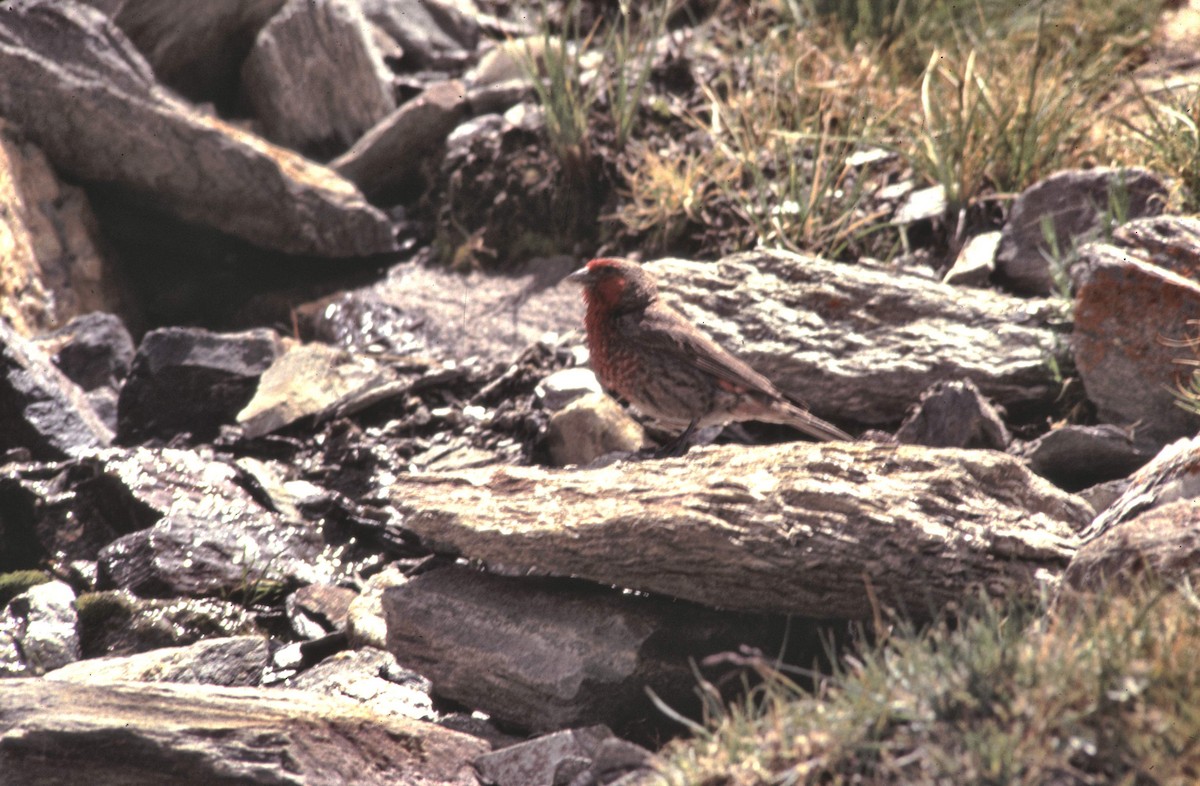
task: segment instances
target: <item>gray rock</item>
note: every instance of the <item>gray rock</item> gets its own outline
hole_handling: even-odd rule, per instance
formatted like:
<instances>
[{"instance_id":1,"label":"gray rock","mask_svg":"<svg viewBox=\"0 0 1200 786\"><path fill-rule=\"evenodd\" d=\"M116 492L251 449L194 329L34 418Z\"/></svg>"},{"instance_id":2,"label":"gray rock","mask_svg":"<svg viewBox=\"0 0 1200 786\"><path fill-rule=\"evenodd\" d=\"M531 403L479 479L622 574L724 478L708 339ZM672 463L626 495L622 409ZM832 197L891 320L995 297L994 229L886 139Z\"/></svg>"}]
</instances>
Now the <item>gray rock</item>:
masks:
<instances>
[{"instance_id":1,"label":"gray rock","mask_svg":"<svg viewBox=\"0 0 1200 786\"><path fill-rule=\"evenodd\" d=\"M121 681L187 683L227 686L257 686L269 661L268 641L265 636L240 636L242 637L212 639L181 647L168 647L130 655L102 657L72 663L47 674L46 679L98 683Z\"/></svg>"},{"instance_id":2,"label":"gray rock","mask_svg":"<svg viewBox=\"0 0 1200 786\"><path fill-rule=\"evenodd\" d=\"M1181 439L1165 447L1148 463L1130 477L1127 487L1115 501L1098 515L1081 535L1085 541L1095 538L1146 512L1175 501L1200 499L1200 436L1189 439Z\"/></svg>"},{"instance_id":3,"label":"gray rock","mask_svg":"<svg viewBox=\"0 0 1200 786\"><path fill-rule=\"evenodd\" d=\"M443 715L434 709L430 693L431 687L428 680L416 673L400 667L392 655L382 650L369 648L361 650L339 652L287 682L287 687L351 699L382 715L403 717L437 723Z\"/></svg>"},{"instance_id":4,"label":"gray rock","mask_svg":"<svg viewBox=\"0 0 1200 786\"><path fill-rule=\"evenodd\" d=\"M1113 200L1120 200L1123 204L1121 211L1125 220L1158 215L1166 205L1167 190L1160 177L1146 170L1137 168L1114 169L1098 168L1057 173L1028 188L1014 202L996 253L996 277L1019 294L1047 295L1059 290L1066 277L1066 271L1053 271L1047 257L1054 252L1047 241L1045 223L1060 254L1064 256L1077 246L1099 238L1114 222Z\"/></svg>"},{"instance_id":5,"label":"gray rock","mask_svg":"<svg viewBox=\"0 0 1200 786\"><path fill-rule=\"evenodd\" d=\"M288 425L304 417L328 411L357 394L395 380L397 376L389 367L370 357L345 351L320 343L293 345L274 360L262 374L252 398L236 416L246 436L252 438L264 435Z\"/></svg>"},{"instance_id":6,"label":"gray rock","mask_svg":"<svg viewBox=\"0 0 1200 786\"><path fill-rule=\"evenodd\" d=\"M610 397L603 393L592 393L574 401L552 416L547 426L546 443L553 466L579 465L584 467L599 458L612 453L630 453L649 445L644 429Z\"/></svg>"},{"instance_id":7,"label":"gray rock","mask_svg":"<svg viewBox=\"0 0 1200 786\"><path fill-rule=\"evenodd\" d=\"M37 676L75 661L80 657L80 650L74 592L65 582L51 581L30 588L9 602L0 621L0 677Z\"/></svg>"},{"instance_id":8,"label":"gray rock","mask_svg":"<svg viewBox=\"0 0 1200 786\"><path fill-rule=\"evenodd\" d=\"M330 166L356 185L367 195L373 197L391 194L417 183L421 170L444 146L447 137L466 115L467 107L466 89L460 81L451 80L434 84L371 127L343 154L331 162Z\"/></svg>"},{"instance_id":9,"label":"gray rock","mask_svg":"<svg viewBox=\"0 0 1200 786\"><path fill-rule=\"evenodd\" d=\"M114 436L94 410L81 389L54 366L48 357L32 343L18 335L4 320L0 320L0 452L15 449L26 449L33 458L47 460L59 459L109 445Z\"/></svg>"},{"instance_id":10,"label":"gray rock","mask_svg":"<svg viewBox=\"0 0 1200 786\"><path fill-rule=\"evenodd\" d=\"M921 393L940 380L971 380L987 398L1004 407L1049 403L1059 391L1053 360L1066 354L1058 329L1063 309L1051 301L1024 300L989 291L953 287L909 273L862 265L848 265L780 251L756 251L732 256L713 264L666 259L646 265L657 278L665 300L676 307L713 338L773 381L781 390L807 403L813 414L830 421L883 425L898 422Z\"/></svg>"},{"instance_id":11,"label":"gray rock","mask_svg":"<svg viewBox=\"0 0 1200 786\"><path fill-rule=\"evenodd\" d=\"M271 140L296 150L326 152L343 150L395 108L391 78L357 1L345 0L288 0L261 30L242 68L244 95Z\"/></svg>"},{"instance_id":12,"label":"gray rock","mask_svg":"<svg viewBox=\"0 0 1200 786\"><path fill-rule=\"evenodd\" d=\"M385 491L410 530L431 547L512 571L536 570L682 598L718 608L869 620L880 602L920 619L979 585L1004 596L1028 592L1060 572L1078 544L1074 533L1092 518L1091 507L1029 472L1018 459L998 452L842 443L794 443L761 447L727 446L693 449L685 458L617 464L599 469L562 471L527 466L398 477Z\"/></svg>"},{"instance_id":13,"label":"gray rock","mask_svg":"<svg viewBox=\"0 0 1200 786\"><path fill-rule=\"evenodd\" d=\"M300 588L288 596L285 602L285 609L294 632L303 639L315 639L320 638L334 631L342 631L346 629L349 606L359 593L348 588L325 584L311 584Z\"/></svg>"},{"instance_id":14,"label":"gray rock","mask_svg":"<svg viewBox=\"0 0 1200 786\"><path fill-rule=\"evenodd\" d=\"M80 641L84 658L127 655L165 648L179 648L202 640L249 636L258 632L252 617L245 609L229 601L207 598L145 599L124 591L104 591L82 594L77 601Z\"/></svg>"},{"instance_id":15,"label":"gray rock","mask_svg":"<svg viewBox=\"0 0 1200 786\"><path fill-rule=\"evenodd\" d=\"M366 581L360 594L349 605L347 617L347 635L350 646L357 648L372 647L385 650L387 633L383 612L382 599L384 591L391 587L400 586L408 582L408 577L396 567L388 567L373 576Z\"/></svg>"},{"instance_id":16,"label":"gray rock","mask_svg":"<svg viewBox=\"0 0 1200 786\"><path fill-rule=\"evenodd\" d=\"M584 770L588 769L604 743L614 738L611 730L601 725L552 733L481 756L475 762L475 767L484 783L493 786L559 786L569 780L559 777L561 765L569 759L581 763Z\"/></svg>"},{"instance_id":17,"label":"gray rock","mask_svg":"<svg viewBox=\"0 0 1200 786\"><path fill-rule=\"evenodd\" d=\"M119 9L109 14L146 58L159 81L195 101L231 102L236 91L240 66L248 53L257 32L283 4L283 0L208 0L202 3L165 4L156 0L121 0Z\"/></svg>"},{"instance_id":18,"label":"gray rock","mask_svg":"<svg viewBox=\"0 0 1200 786\"><path fill-rule=\"evenodd\" d=\"M236 531L219 520L170 514L148 529L120 537L99 552L100 587L126 589L144 597L212 596L237 598L245 606L282 596L290 584L331 579L329 568L317 566L324 545L319 534L300 524L287 524L260 507L258 516L242 516L248 520Z\"/></svg>"},{"instance_id":19,"label":"gray rock","mask_svg":"<svg viewBox=\"0 0 1200 786\"><path fill-rule=\"evenodd\" d=\"M1113 234L1113 243L1122 247L1136 251L1158 266L1189 278L1194 278L1200 268L1200 217L1165 215L1131 221L1115 230Z\"/></svg>"},{"instance_id":20,"label":"gray rock","mask_svg":"<svg viewBox=\"0 0 1200 786\"><path fill-rule=\"evenodd\" d=\"M953 265L942 278L944 283L957 286L983 287L988 285L995 267L995 257L1001 236L1001 232L985 232L971 238L960 251Z\"/></svg>"},{"instance_id":21,"label":"gray rock","mask_svg":"<svg viewBox=\"0 0 1200 786\"><path fill-rule=\"evenodd\" d=\"M557 412L572 402L586 395L604 392L592 369L581 367L574 367L551 373L540 382L535 390L536 395L546 409L552 412Z\"/></svg>"},{"instance_id":22,"label":"gray rock","mask_svg":"<svg viewBox=\"0 0 1200 786\"><path fill-rule=\"evenodd\" d=\"M1175 362L1187 351L1162 339L1180 340L1195 334L1196 320L1200 320L1200 284L1109 245L1091 244L1080 250L1081 261L1075 270L1076 289L1073 343L1075 364L1088 397L1096 406L1099 420L1135 430L1137 440L1161 444L1195 434L1200 427L1200 416L1177 405L1178 380L1183 372Z\"/></svg>"},{"instance_id":23,"label":"gray rock","mask_svg":"<svg viewBox=\"0 0 1200 786\"><path fill-rule=\"evenodd\" d=\"M443 0L359 0L366 17L399 45L405 53L405 60L418 69L441 69L460 66L474 49L479 36L478 26L475 21L479 14L473 3L465 3L461 0L450 2Z\"/></svg>"},{"instance_id":24,"label":"gray rock","mask_svg":"<svg viewBox=\"0 0 1200 786\"><path fill-rule=\"evenodd\" d=\"M1011 441L1011 437L998 412L982 395L976 386L968 380L938 383L922 395L917 410L907 418L896 433L896 440L901 443L939 447L1005 449Z\"/></svg>"},{"instance_id":25,"label":"gray rock","mask_svg":"<svg viewBox=\"0 0 1200 786\"><path fill-rule=\"evenodd\" d=\"M190 433L195 441L206 441L215 437L221 425L232 423L254 395L259 379L283 351L282 342L273 331L262 329L230 334L216 334L200 328L168 327L147 333L138 348L129 377L121 391L118 403L119 439L128 444L155 438L168 440L182 433Z\"/></svg>"},{"instance_id":26,"label":"gray rock","mask_svg":"<svg viewBox=\"0 0 1200 786\"><path fill-rule=\"evenodd\" d=\"M639 596L580 582L502 577L454 566L424 573L384 593L383 603L388 632L388 648L400 663L430 678L436 694L526 729L545 731L599 722L627 732L640 728L642 732L668 723L647 698L647 687L680 712L695 712L695 675L688 662L747 645L776 653L784 627L770 618L738 613L724 613L673 600ZM820 646L815 626L792 627L793 643L804 650L798 662L809 662Z\"/></svg>"},{"instance_id":27,"label":"gray rock","mask_svg":"<svg viewBox=\"0 0 1200 786\"><path fill-rule=\"evenodd\" d=\"M185 221L208 226L263 247L290 253L335 257L358 256L388 252L397 247L389 218L366 203L359 192L335 173L192 108L158 85L148 64L114 23L98 12L70 0L32 0L0 16L0 113L43 150L59 172L74 178L117 185L147 198L157 207Z\"/></svg>"},{"instance_id":28,"label":"gray rock","mask_svg":"<svg viewBox=\"0 0 1200 786\"><path fill-rule=\"evenodd\" d=\"M4 701L0 703L0 769L7 783L78 784L81 771L94 786L213 783L298 784L356 784L360 786L476 786L477 780L469 763L489 749L485 742L432 724L375 713L353 701L299 691L165 683L117 683L96 685L62 680L18 679L4 683ZM21 773L19 782L8 779L11 773Z\"/></svg>"},{"instance_id":29,"label":"gray rock","mask_svg":"<svg viewBox=\"0 0 1200 786\"><path fill-rule=\"evenodd\" d=\"M1087 426L1067 425L1053 430L1022 447L1020 454L1025 457L1033 471L1064 488L1075 490L1124 477L1149 461L1154 453L1147 445L1136 443L1130 431L1110 425Z\"/></svg>"},{"instance_id":30,"label":"gray rock","mask_svg":"<svg viewBox=\"0 0 1200 786\"><path fill-rule=\"evenodd\" d=\"M907 226L924 221L938 220L945 216L947 208L947 202L945 188L940 184L910 192L896 211L892 223L901 226Z\"/></svg>"},{"instance_id":31,"label":"gray rock","mask_svg":"<svg viewBox=\"0 0 1200 786\"><path fill-rule=\"evenodd\" d=\"M1067 569L1064 580L1072 588L1105 591L1120 588L1134 587L1145 581L1171 583L1188 580L1193 587L1200 579L1200 500L1192 498L1173 501L1145 511L1089 540L1074 557Z\"/></svg>"},{"instance_id":32,"label":"gray rock","mask_svg":"<svg viewBox=\"0 0 1200 786\"><path fill-rule=\"evenodd\" d=\"M50 334L38 338L38 342L58 368L86 392L101 387L118 388L128 375L135 353L133 340L120 318L112 314L94 312L74 318L64 326Z\"/></svg>"}]
</instances>

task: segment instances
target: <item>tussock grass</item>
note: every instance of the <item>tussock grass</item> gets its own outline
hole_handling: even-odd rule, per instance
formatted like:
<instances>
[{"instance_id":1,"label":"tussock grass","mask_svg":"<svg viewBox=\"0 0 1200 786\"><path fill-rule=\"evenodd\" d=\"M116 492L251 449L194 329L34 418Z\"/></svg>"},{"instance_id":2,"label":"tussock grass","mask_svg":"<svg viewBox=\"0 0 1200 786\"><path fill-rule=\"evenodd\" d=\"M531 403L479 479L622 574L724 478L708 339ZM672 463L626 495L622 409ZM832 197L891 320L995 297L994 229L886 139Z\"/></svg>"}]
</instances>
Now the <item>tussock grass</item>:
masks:
<instances>
[{"instance_id":1,"label":"tussock grass","mask_svg":"<svg viewBox=\"0 0 1200 786\"><path fill-rule=\"evenodd\" d=\"M763 666L764 682L744 703L713 716L703 734L673 744L665 753L661 782L677 785L732 786L755 784L986 784L1189 784L1200 782L1200 599L1189 586L1166 590L1140 589L1129 595L1073 597L1030 609L980 601L955 623L944 623L923 631L903 628L849 659L814 692L803 691L785 673Z\"/></svg>"}]
</instances>

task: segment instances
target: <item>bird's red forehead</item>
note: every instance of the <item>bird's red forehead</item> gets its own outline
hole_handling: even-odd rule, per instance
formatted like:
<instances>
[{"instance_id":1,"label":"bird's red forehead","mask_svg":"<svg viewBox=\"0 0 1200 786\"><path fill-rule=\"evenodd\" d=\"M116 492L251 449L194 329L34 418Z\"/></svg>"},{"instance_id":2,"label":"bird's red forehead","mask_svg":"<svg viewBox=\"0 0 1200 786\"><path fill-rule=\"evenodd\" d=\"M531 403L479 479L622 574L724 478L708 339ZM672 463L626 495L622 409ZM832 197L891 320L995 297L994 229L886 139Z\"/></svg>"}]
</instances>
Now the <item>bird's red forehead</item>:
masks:
<instances>
[{"instance_id":1,"label":"bird's red forehead","mask_svg":"<svg viewBox=\"0 0 1200 786\"><path fill-rule=\"evenodd\" d=\"M607 270L619 273L621 273L621 264L618 260L609 258L598 258L590 261L586 266L589 271L596 272L603 270Z\"/></svg>"},{"instance_id":2,"label":"bird's red forehead","mask_svg":"<svg viewBox=\"0 0 1200 786\"><path fill-rule=\"evenodd\" d=\"M591 260L586 266L591 273L607 273L585 290L585 297L599 304L610 306L618 302L628 283L620 264L617 260L605 258Z\"/></svg>"}]
</instances>

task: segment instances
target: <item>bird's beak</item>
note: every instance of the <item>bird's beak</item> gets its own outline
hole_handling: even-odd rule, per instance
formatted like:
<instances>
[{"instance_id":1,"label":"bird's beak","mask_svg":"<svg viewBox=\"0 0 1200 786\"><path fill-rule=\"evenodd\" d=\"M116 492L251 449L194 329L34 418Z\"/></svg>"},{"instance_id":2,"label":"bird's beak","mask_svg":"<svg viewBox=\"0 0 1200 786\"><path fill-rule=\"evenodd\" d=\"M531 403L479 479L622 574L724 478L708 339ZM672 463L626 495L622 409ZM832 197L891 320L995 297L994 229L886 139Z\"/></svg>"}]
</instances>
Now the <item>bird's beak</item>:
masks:
<instances>
[{"instance_id":1,"label":"bird's beak","mask_svg":"<svg viewBox=\"0 0 1200 786\"><path fill-rule=\"evenodd\" d=\"M566 276L563 280L575 284L583 285L587 284L591 281L590 270L585 266Z\"/></svg>"}]
</instances>

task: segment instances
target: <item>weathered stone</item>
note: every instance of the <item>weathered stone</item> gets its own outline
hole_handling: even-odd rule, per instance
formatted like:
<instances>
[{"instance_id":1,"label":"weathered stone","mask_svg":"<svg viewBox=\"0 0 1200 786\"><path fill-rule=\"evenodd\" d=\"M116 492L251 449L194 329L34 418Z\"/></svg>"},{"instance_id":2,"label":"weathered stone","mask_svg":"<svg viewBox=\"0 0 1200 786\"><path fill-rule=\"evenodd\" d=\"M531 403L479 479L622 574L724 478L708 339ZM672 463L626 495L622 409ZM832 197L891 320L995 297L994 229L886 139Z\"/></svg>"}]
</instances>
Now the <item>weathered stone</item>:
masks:
<instances>
[{"instance_id":1,"label":"weathered stone","mask_svg":"<svg viewBox=\"0 0 1200 786\"><path fill-rule=\"evenodd\" d=\"M340 652L328 658L289 681L287 687L351 699L367 706L376 713L438 723L442 716L433 707L428 680L416 673L400 667L392 655L382 650L369 648L361 650Z\"/></svg>"},{"instance_id":2,"label":"weathered stone","mask_svg":"<svg viewBox=\"0 0 1200 786\"><path fill-rule=\"evenodd\" d=\"M1073 343L1077 368L1089 399L1096 405L1099 420L1136 430L1137 439L1162 443L1193 434L1200 428L1200 417L1176 404L1177 382L1185 371L1174 362L1185 350L1165 344L1163 338L1181 340L1194 333L1192 322L1200 319L1200 284L1103 244L1091 244L1080 251L1082 261L1077 269Z\"/></svg>"},{"instance_id":3,"label":"weathered stone","mask_svg":"<svg viewBox=\"0 0 1200 786\"><path fill-rule=\"evenodd\" d=\"M1072 559L1064 577L1067 584L1077 589L1100 590L1110 586L1128 587L1142 580L1175 582L1188 579L1194 586L1200 579L1200 500L1184 499L1161 505L1137 515L1087 542Z\"/></svg>"},{"instance_id":4,"label":"weathered stone","mask_svg":"<svg viewBox=\"0 0 1200 786\"><path fill-rule=\"evenodd\" d=\"M1031 470L1064 488L1075 490L1118 478L1122 478L1143 465L1153 457L1153 451L1133 440L1131 432L1111 425L1088 426L1068 425L1053 430L1022 447L1020 452L1027 460Z\"/></svg>"},{"instance_id":5,"label":"weathered stone","mask_svg":"<svg viewBox=\"0 0 1200 786\"><path fill-rule=\"evenodd\" d=\"M0 452L17 448L25 448L34 459L55 460L110 444L114 436L97 415L81 389L56 368L40 349L16 333L4 320L0 318Z\"/></svg>"},{"instance_id":6,"label":"weathered stone","mask_svg":"<svg viewBox=\"0 0 1200 786\"><path fill-rule=\"evenodd\" d=\"M1065 255L1075 246L1098 238L1114 222L1114 201L1121 201L1120 214L1127 219L1158 215L1166 204L1167 191L1160 177L1146 170L1137 168L1113 169L1098 168L1089 170L1076 170L1057 173L1029 187L1014 202L996 253L997 277L1018 293L1044 295L1054 293L1065 279L1066 271L1053 272L1048 257L1054 253ZM1057 248L1053 250L1048 243L1047 232Z\"/></svg>"},{"instance_id":7,"label":"weathered stone","mask_svg":"<svg viewBox=\"0 0 1200 786\"><path fill-rule=\"evenodd\" d=\"M324 584L311 584L300 588L287 597L285 607L294 632L305 639L316 639L335 631L342 631L346 629L349 606L359 593L347 588Z\"/></svg>"},{"instance_id":8,"label":"weathered stone","mask_svg":"<svg viewBox=\"0 0 1200 786\"><path fill-rule=\"evenodd\" d=\"M479 11L469 2L466 8L455 8L462 0L451 3L438 0L359 0L366 18L401 46L404 52L406 62L419 69L455 67L462 64L474 48L478 38L477 18Z\"/></svg>"},{"instance_id":9,"label":"weathered stone","mask_svg":"<svg viewBox=\"0 0 1200 786\"><path fill-rule=\"evenodd\" d=\"M917 223L943 219L946 213L948 203L944 186L936 185L908 193L904 200L898 208L892 221L895 225L906 227Z\"/></svg>"},{"instance_id":10,"label":"weathered stone","mask_svg":"<svg viewBox=\"0 0 1200 786\"><path fill-rule=\"evenodd\" d=\"M552 416L547 426L546 442L553 466L579 465L584 466L603 456L613 453L627 453L638 450L648 445L644 429L610 397L603 393L592 393L574 401Z\"/></svg>"},{"instance_id":11,"label":"weathered stone","mask_svg":"<svg viewBox=\"0 0 1200 786\"><path fill-rule=\"evenodd\" d=\"M196 102L213 101L219 104L229 104L235 98L241 64L249 52L257 33L283 4L283 0L207 0L203 3L165 4L156 0L122 0L119 10L110 15L150 63L158 80Z\"/></svg>"},{"instance_id":12,"label":"weathered stone","mask_svg":"<svg viewBox=\"0 0 1200 786\"><path fill-rule=\"evenodd\" d=\"M78 627L83 658L129 655L164 648L182 647L206 639L250 636L258 632L251 615L244 609L229 601L207 598L144 599L124 591L106 591L82 594L77 601L79 620Z\"/></svg>"},{"instance_id":13,"label":"weathered stone","mask_svg":"<svg viewBox=\"0 0 1200 786\"><path fill-rule=\"evenodd\" d=\"M61 328L49 334L37 337L36 342L62 372L85 391L91 391L101 387L118 388L128 375L135 352L135 346L127 328L115 314L93 312L75 317Z\"/></svg>"},{"instance_id":14,"label":"weathered stone","mask_svg":"<svg viewBox=\"0 0 1200 786\"><path fill-rule=\"evenodd\" d=\"M64 326L52 333L37 337L36 343L65 375L82 388L95 413L110 431L116 431L118 391L128 374L135 350L131 335L116 315L99 312L91 312L74 318Z\"/></svg>"},{"instance_id":15,"label":"weathered stone","mask_svg":"<svg viewBox=\"0 0 1200 786\"><path fill-rule=\"evenodd\" d=\"M76 627L75 594L66 583L58 581L52 581L32 587L9 602L0 621L0 678L24 675L37 676L77 660L80 656L79 638Z\"/></svg>"},{"instance_id":16,"label":"weathered stone","mask_svg":"<svg viewBox=\"0 0 1200 786\"><path fill-rule=\"evenodd\" d=\"M1165 447L1148 463L1129 478L1128 485L1119 498L1099 514L1081 535L1085 542L1146 512L1171 502L1200 498L1200 436L1189 439L1181 439Z\"/></svg>"},{"instance_id":17,"label":"weathered stone","mask_svg":"<svg viewBox=\"0 0 1200 786\"><path fill-rule=\"evenodd\" d=\"M260 685L263 672L269 661L268 640L262 635L212 639L181 647L168 647L130 655L102 657L72 663L47 674L46 679L98 683L121 681L188 683L250 687Z\"/></svg>"},{"instance_id":18,"label":"weathered stone","mask_svg":"<svg viewBox=\"0 0 1200 786\"><path fill-rule=\"evenodd\" d=\"M446 138L465 116L467 107L465 86L456 79L434 84L381 120L329 165L371 197L391 194L415 183L421 170L444 146Z\"/></svg>"},{"instance_id":19,"label":"weathered stone","mask_svg":"<svg viewBox=\"0 0 1200 786\"><path fill-rule=\"evenodd\" d=\"M317 565L324 546L320 534L303 525L284 522L268 511L259 509L260 516L254 517L241 529L234 531L217 520L170 514L148 529L120 537L100 551L100 587L127 589L143 597L210 596L237 597L246 605L281 596L288 587L307 581L330 580L330 567Z\"/></svg>"},{"instance_id":20,"label":"weathered stone","mask_svg":"<svg viewBox=\"0 0 1200 786\"><path fill-rule=\"evenodd\" d=\"M976 386L968 380L938 383L922 394L917 410L905 420L895 435L898 442L934 447L981 448L1004 450L1012 439L998 412L982 395Z\"/></svg>"},{"instance_id":21,"label":"weathered stone","mask_svg":"<svg viewBox=\"0 0 1200 786\"><path fill-rule=\"evenodd\" d=\"M391 587L400 586L408 581L408 577L397 568L389 566L366 581L360 594L349 605L347 617L347 637L351 646L359 649L369 647L385 650L387 633L383 612L382 599L384 591Z\"/></svg>"},{"instance_id":22,"label":"weathered stone","mask_svg":"<svg viewBox=\"0 0 1200 786\"><path fill-rule=\"evenodd\" d=\"M1200 278L1200 217L1166 215L1131 221L1117 228L1113 234L1113 243L1123 247L1136 250L1158 266L1193 280Z\"/></svg>"},{"instance_id":23,"label":"weathered stone","mask_svg":"<svg viewBox=\"0 0 1200 786\"><path fill-rule=\"evenodd\" d=\"M552 373L543 379L535 390L535 394L544 407L551 412L557 412L572 402L589 394L602 392L602 388L593 370L582 367L574 367Z\"/></svg>"},{"instance_id":24,"label":"weathered stone","mask_svg":"<svg viewBox=\"0 0 1200 786\"><path fill-rule=\"evenodd\" d=\"M246 436L251 438L264 435L290 424L303 417L327 411L358 393L381 386L396 379L396 374L375 359L341 350L322 343L293 345L273 361L259 379L253 397L236 416Z\"/></svg>"},{"instance_id":25,"label":"weathered stone","mask_svg":"<svg viewBox=\"0 0 1200 786\"><path fill-rule=\"evenodd\" d=\"M118 405L119 439L127 445L153 438L168 440L182 433L189 433L195 441L211 441L223 424L233 423L239 411L249 403L263 374L283 351L281 340L273 331L261 329L231 334L217 334L198 328L170 327L148 332L139 346L127 381L121 390Z\"/></svg>"},{"instance_id":26,"label":"weathered stone","mask_svg":"<svg viewBox=\"0 0 1200 786\"><path fill-rule=\"evenodd\" d=\"M576 769L576 774L590 772L594 779L587 783L609 783L621 774L617 769L634 769L647 765L653 757L647 750L625 742L624 763L633 766L616 768L610 766L615 762L613 742L620 742L606 726L593 726L553 733L482 756L475 761L475 767L483 781L491 786L559 786L559 784L581 782L565 776L567 768Z\"/></svg>"},{"instance_id":27,"label":"weathered stone","mask_svg":"<svg viewBox=\"0 0 1200 786\"><path fill-rule=\"evenodd\" d=\"M331 152L344 149L395 108L389 73L358 4L349 0L288 0L258 34L254 45L242 67L244 94L264 128L266 136L279 144L306 152Z\"/></svg>"},{"instance_id":28,"label":"weathered stone","mask_svg":"<svg viewBox=\"0 0 1200 786\"><path fill-rule=\"evenodd\" d=\"M291 253L335 257L360 256L392 251L396 246L390 219L364 201L360 193L337 174L188 106L156 83L150 67L114 23L96 11L69 0L31 0L0 16L0 114L20 129L65 176L122 186L176 217L235 235L259 246Z\"/></svg>"},{"instance_id":29,"label":"weathered stone","mask_svg":"<svg viewBox=\"0 0 1200 786\"><path fill-rule=\"evenodd\" d=\"M532 268L526 276L496 276L475 272L465 275L421 264L400 264L390 270L387 279L367 289L351 292L334 304L317 302L298 310L303 314L311 313L314 332L322 339L351 349L366 349L365 343L375 343L396 354L454 358L460 366L476 357L479 364L510 363L514 356L545 338L548 331L562 336L583 324L578 286L539 286L538 270ZM338 325L336 312L362 312L362 318ZM358 336L350 329L359 322Z\"/></svg>"},{"instance_id":30,"label":"weathered stone","mask_svg":"<svg viewBox=\"0 0 1200 786\"><path fill-rule=\"evenodd\" d=\"M54 785L78 783L82 772L91 786L182 786L189 783L324 784L354 783L363 786L476 786L477 780L469 763L489 749L485 742L431 724L375 713L351 701L299 691L161 683L118 683L97 685L68 681L17 679L3 683L4 700L0 707L0 781ZM8 780L11 773L20 773L20 780Z\"/></svg>"},{"instance_id":31,"label":"weathered stone","mask_svg":"<svg viewBox=\"0 0 1200 786\"><path fill-rule=\"evenodd\" d=\"M100 231L84 191L62 183L38 148L18 136L10 125L0 118L0 319L7 319L18 333L28 336L57 327L74 316L94 310L125 310L129 307L121 291L121 275L100 250Z\"/></svg>"},{"instance_id":32,"label":"weathered stone","mask_svg":"<svg viewBox=\"0 0 1200 786\"><path fill-rule=\"evenodd\" d=\"M971 238L960 251L952 266L943 277L943 283L958 286L983 287L987 285L995 268L995 257L1001 236L1001 232L985 232Z\"/></svg>"},{"instance_id":33,"label":"weathered stone","mask_svg":"<svg viewBox=\"0 0 1200 786\"><path fill-rule=\"evenodd\" d=\"M1092 518L1092 508L1029 472L1016 458L995 452L839 443L796 443L766 447L725 446L693 449L685 458L612 465L598 470L555 471L538 468L506 467L456 473L400 475L387 490L406 527L431 547L513 570L536 570L679 597L715 607L822 617L871 618L875 600L921 618L978 586L1005 596L1027 591L1061 571L1078 543L1073 532Z\"/></svg>"},{"instance_id":34,"label":"weathered stone","mask_svg":"<svg viewBox=\"0 0 1200 786\"><path fill-rule=\"evenodd\" d=\"M970 379L987 398L1006 408L1051 401L1059 389L1052 361L1066 352L1053 326L1062 319L1059 307L1050 301L1023 300L988 291L952 287L913 274L863 265L847 265L781 251L756 251L732 256L713 264L664 259L646 266L656 276L665 300L785 391L807 403L814 414L827 420L879 425L897 422L925 389L940 381Z\"/></svg>"},{"instance_id":35,"label":"weathered stone","mask_svg":"<svg viewBox=\"0 0 1200 786\"><path fill-rule=\"evenodd\" d=\"M449 698L503 721L538 732L600 722L627 733L665 727L666 721L647 697L647 687L670 705L688 713L695 711L695 675L688 662L746 645L777 653L785 632L782 621L743 613L723 613L682 602L623 593L611 588L563 580L501 577L462 567L447 567L418 575L402 586L385 591L383 602L388 631L388 648L402 664L430 678L436 695ZM792 621L790 644L802 650L796 662L811 662L821 647L816 625Z\"/></svg>"}]
</instances>

